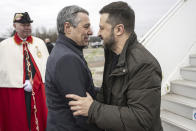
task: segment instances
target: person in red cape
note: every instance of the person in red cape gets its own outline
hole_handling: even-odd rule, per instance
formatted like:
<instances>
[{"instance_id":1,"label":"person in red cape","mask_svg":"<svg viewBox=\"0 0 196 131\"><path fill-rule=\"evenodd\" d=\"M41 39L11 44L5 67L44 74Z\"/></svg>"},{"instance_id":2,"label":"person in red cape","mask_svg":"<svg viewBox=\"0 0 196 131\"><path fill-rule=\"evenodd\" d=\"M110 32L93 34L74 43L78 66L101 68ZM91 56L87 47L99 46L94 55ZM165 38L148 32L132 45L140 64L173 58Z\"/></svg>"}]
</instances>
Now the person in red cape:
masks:
<instances>
[{"instance_id":1,"label":"person in red cape","mask_svg":"<svg viewBox=\"0 0 196 131\"><path fill-rule=\"evenodd\" d=\"M33 22L27 12L22 13L15 13L13 23L15 30L14 36L5 40L0 43L0 131L46 131L47 111L44 82L45 82L45 74L46 62L49 54L46 47L44 42L40 39L36 37L31 36L31 23Z\"/></svg>"}]
</instances>

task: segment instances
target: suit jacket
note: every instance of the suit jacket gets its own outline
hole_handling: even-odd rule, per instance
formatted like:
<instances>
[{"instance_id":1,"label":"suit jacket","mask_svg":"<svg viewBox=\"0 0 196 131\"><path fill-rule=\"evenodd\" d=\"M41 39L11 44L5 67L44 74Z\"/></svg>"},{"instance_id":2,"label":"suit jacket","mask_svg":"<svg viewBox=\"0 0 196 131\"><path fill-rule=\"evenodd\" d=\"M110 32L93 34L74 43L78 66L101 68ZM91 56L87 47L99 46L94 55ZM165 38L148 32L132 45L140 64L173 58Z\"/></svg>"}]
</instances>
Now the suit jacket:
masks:
<instances>
[{"instance_id":1,"label":"suit jacket","mask_svg":"<svg viewBox=\"0 0 196 131\"><path fill-rule=\"evenodd\" d=\"M68 104L69 100L65 98L65 95L71 93L76 94L80 96L86 96L86 92L90 92L91 96L95 98L95 92L93 83L91 75L86 62L83 56L82 47L78 46L75 42L61 34L60 34L56 42L56 44L48 59L47 63L46 72L46 94L48 110L47 131L95 131L99 129L93 125L88 123L86 117L75 117L73 116Z\"/></svg>"}]
</instances>

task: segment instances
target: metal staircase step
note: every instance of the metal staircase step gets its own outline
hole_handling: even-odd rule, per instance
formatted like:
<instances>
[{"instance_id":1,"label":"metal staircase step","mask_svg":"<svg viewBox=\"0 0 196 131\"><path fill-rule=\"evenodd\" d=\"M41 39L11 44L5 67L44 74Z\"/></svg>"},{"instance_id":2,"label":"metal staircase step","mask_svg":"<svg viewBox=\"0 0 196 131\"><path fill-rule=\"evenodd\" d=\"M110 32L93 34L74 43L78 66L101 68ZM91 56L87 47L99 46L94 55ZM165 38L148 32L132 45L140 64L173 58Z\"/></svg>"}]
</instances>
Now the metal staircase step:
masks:
<instances>
[{"instance_id":1,"label":"metal staircase step","mask_svg":"<svg viewBox=\"0 0 196 131\"><path fill-rule=\"evenodd\" d=\"M190 65L192 66L196 66L196 54L192 54L192 56L191 54L189 58L190 60Z\"/></svg>"},{"instance_id":2,"label":"metal staircase step","mask_svg":"<svg viewBox=\"0 0 196 131\"><path fill-rule=\"evenodd\" d=\"M166 110L162 110L161 112L161 116L163 129L165 131L196 131L196 122L192 120L190 120L176 114L170 112Z\"/></svg>"},{"instance_id":3,"label":"metal staircase step","mask_svg":"<svg viewBox=\"0 0 196 131\"><path fill-rule=\"evenodd\" d=\"M180 69L180 73L183 79L192 81L196 81L196 67L190 66L186 66L188 67L184 67Z\"/></svg>"},{"instance_id":4,"label":"metal staircase step","mask_svg":"<svg viewBox=\"0 0 196 131\"><path fill-rule=\"evenodd\" d=\"M196 93L195 95L196 89L196 82L192 81L182 80L174 80L176 81L171 81L171 92L177 94L188 97L196 99Z\"/></svg>"},{"instance_id":5,"label":"metal staircase step","mask_svg":"<svg viewBox=\"0 0 196 131\"><path fill-rule=\"evenodd\" d=\"M184 96L182 96L175 94L169 94L162 96L161 107L161 108L167 110L176 114L178 114L188 119L192 119L193 117L193 111L196 110L196 100L194 99L189 98Z\"/></svg>"}]
</instances>

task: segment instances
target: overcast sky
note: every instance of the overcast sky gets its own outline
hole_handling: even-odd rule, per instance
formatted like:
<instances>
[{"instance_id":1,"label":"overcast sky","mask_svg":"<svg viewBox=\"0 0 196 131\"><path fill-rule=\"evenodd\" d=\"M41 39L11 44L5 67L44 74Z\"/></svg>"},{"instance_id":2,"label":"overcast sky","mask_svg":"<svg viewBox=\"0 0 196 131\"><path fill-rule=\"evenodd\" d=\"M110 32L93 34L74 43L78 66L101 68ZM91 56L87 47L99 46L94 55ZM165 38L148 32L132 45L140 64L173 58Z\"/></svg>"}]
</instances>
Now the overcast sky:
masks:
<instances>
[{"instance_id":1,"label":"overcast sky","mask_svg":"<svg viewBox=\"0 0 196 131\"><path fill-rule=\"evenodd\" d=\"M13 21L13 17L15 12L27 12L29 13L31 18L34 22L32 24L33 29L38 28L44 27L47 29L52 29L56 28L56 18L59 11L64 7L70 5L77 5L82 7L89 11L90 15L89 14L92 27L95 36L97 33L99 28L98 23L99 25L99 10L105 5L117 0L1 0L0 3L0 37L7 34L7 32L11 27L12 29ZM143 35L170 9L173 7L178 0L122 0L128 2L129 5L134 9L136 16L136 32L140 38Z\"/></svg>"}]
</instances>

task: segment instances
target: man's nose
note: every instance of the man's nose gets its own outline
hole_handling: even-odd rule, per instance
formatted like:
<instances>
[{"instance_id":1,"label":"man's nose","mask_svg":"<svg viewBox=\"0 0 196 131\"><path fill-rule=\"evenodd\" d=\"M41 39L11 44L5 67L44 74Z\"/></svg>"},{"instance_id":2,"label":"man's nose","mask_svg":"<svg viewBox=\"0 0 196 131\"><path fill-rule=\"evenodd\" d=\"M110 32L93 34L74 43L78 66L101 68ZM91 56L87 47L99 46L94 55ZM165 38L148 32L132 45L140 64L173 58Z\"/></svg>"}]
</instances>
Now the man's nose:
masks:
<instances>
[{"instance_id":1,"label":"man's nose","mask_svg":"<svg viewBox=\"0 0 196 131\"><path fill-rule=\"evenodd\" d=\"M93 32L91 28L90 28L88 32L88 35L93 35Z\"/></svg>"},{"instance_id":2,"label":"man's nose","mask_svg":"<svg viewBox=\"0 0 196 131\"><path fill-rule=\"evenodd\" d=\"M101 36L100 29L98 32L98 36Z\"/></svg>"}]
</instances>

